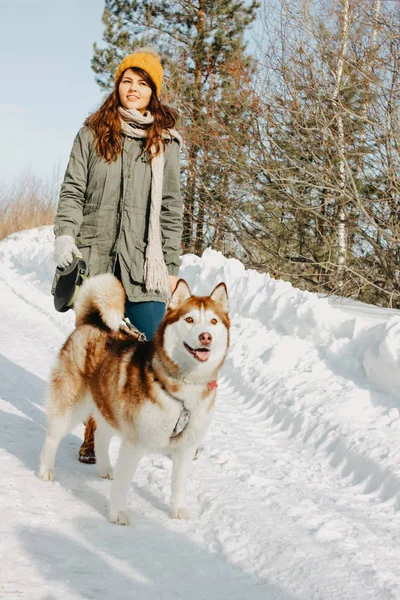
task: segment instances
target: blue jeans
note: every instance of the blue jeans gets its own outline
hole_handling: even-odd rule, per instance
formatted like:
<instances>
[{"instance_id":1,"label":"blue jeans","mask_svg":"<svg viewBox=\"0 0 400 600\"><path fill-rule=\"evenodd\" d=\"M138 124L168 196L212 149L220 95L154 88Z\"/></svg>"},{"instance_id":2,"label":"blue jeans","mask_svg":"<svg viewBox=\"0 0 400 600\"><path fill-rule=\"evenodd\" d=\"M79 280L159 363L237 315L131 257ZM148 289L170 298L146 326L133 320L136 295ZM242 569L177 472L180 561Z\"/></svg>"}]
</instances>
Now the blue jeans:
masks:
<instances>
[{"instance_id":1,"label":"blue jeans","mask_svg":"<svg viewBox=\"0 0 400 600\"><path fill-rule=\"evenodd\" d=\"M132 302L126 299L125 306L125 315L138 330L146 335L147 340L152 340L159 325L165 313L165 303L155 301L141 302ZM120 265L118 257L114 270L114 275L122 282Z\"/></svg>"},{"instance_id":2,"label":"blue jeans","mask_svg":"<svg viewBox=\"0 0 400 600\"><path fill-rule=\"evenodd\" d=\"M132 302L126 299L125 308L125 315L135 327L146 335L147 340L152 340L159 325L165 313L165 304L162 302L153 301L139 302Z\"/></svg>"}]
</instances>

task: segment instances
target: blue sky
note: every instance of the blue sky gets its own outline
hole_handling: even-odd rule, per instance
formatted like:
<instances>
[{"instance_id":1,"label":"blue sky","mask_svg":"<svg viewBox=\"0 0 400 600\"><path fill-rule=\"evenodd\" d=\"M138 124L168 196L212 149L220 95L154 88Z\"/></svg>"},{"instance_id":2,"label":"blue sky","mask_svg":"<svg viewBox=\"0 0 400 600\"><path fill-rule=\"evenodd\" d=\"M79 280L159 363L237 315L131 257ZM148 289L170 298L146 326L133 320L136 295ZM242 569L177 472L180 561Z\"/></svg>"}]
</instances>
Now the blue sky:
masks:
<instances>
[{"instance_id":1,"label":"blue sky","mask_svg":"<svg viewBox=\"0 0 400 600\"><path fill-rule=\"evenodd\" d=\"M0 0L0 186L20 179L28 170L35 175L49 181L57 172L60 182L64 174L74 137L88 114L99 106L104 96L95 82L91 64L94 42L102 43L103 26L101 19L104 7L104 0Z\"/></svg>"},{"instance_id":2,"label":"blue sky","mask_svg":"<svg viewBox=\"0 0 400 600\"><path fill-rule=\"evenodd\" d=\"M16 179L29 169L39 177L49 178L58 168L63 176L74 137L86 116L101 103L103 95L96 83L90 65L95 40L101 43L103 28L101 20L104 4L104 0L0 0L0 181L4 183Z\"/></svg>"}]
</instances>

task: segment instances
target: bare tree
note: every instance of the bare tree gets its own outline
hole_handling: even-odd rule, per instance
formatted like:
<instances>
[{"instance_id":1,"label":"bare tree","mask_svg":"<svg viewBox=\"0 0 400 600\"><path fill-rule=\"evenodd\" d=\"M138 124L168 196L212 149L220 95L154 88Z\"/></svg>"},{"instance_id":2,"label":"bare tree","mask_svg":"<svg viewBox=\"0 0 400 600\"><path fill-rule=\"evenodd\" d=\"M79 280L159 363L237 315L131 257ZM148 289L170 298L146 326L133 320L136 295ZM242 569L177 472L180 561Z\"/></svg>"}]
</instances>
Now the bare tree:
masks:
<instances>
[{"instance_id":1,"label":"bare tree","mask_svg":"<svg viewBox=\"0 0 400 600\"><path fill-rule=\"evenodd\" d=\"M240 219L236 218L235 235L243 250L247 263L287 278L300 287L350 295L370 301L398 305L400 301L398 265L399 255L399 114L399 37L395 30L399 25L399 15L392 3L384 3L380 0L337 0L321 3L316 0L280 0L279 5L265 1L268 18L261 37L262 49L258 58L258 77L247 90L247 109L252 113L252 136L251 162L244 188L247 192Z\"/></svg>"}]
</instances>

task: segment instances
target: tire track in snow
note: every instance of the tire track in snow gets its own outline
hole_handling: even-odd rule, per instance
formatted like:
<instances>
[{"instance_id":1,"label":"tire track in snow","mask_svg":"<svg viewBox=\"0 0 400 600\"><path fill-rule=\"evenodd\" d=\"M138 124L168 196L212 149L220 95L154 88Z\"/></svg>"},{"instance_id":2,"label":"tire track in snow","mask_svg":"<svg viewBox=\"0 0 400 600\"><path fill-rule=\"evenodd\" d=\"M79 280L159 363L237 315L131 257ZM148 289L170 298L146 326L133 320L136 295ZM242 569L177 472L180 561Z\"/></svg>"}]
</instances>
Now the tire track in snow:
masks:
<instances>
[{"instance_id":1,"label":"tire track in snow","mask_svg":"<svg viewBox=\"0 0 400 600\"><path fill-rule=\"evenodd\" d=\"M246 514L235 511L231 523L237 526L240 522L242 531L246 532L251 548L264 548L257 558L253 550L252 561L260 575L292 581L294 593L300 567L305 577L306 564L313 575L308 582L311 588L316 566L326 550L327 554L322 560L320 566L322 572L325 558L333 565L336 561L338 568L332 575L332 585L338 594L344 569L349 580L369 582L363 593L356 584L354 597L376 598L384 587L391 593L387 597L400 597L400 579L397 574L400 555L399 545L400 515L389 506L371 503L371 495L357 494L355 488L326 466L326 462L308 454L297 439L290 439L278 424L261 422L254 416L245 418L239 397L233 404L228 390L221 390L219 400L220 406L211 439L206 445L206 456L212 460L216 470L220 470L233 480L230 489L235 489L235 498L247 498L256 519L253 524ZM275 561L276 552L285 554L284 572L275 572L278 565L270 566L271 557ZM272 553L266 556L263 541L268 538ZM340 593L349 593L348 579ZM227 518L223 501L218 511ZM224 551L231 557L230 545L224 545ZM217 447L207 452L207 448L214 443ZM271 511L270 521L262 519ZM303 548L307 548L307 561L303 555Z\"/></svg>"},{"instance_id":2,"label":"tire track in snow","mask_svg":"<svg viewBox=\"0 0 400 600\"><path fill-rule=\"evenodd\" d=\"M309 342L280 336L273 331L262 331L254 324L254 331L241 327L234 333L231 351L224 369L230 373L229 380L234 394L242 398L242 407L249 414L256 415L257 420L272 421L291 437L300 439L311 455L318 454L325 457L331 468L344 477L347 483L353 482L357 492L362 488L366 494L374 494L382 501L400 508L400 419L397 409L388 410L375 399L385 394L358 387L355 382L335 373ZM270 345L261 353L251 345L257 334L256 329L261 339L270 339ZM246 364L252 367L240 370L241 355L246 356Z\"/></svg>"}]
</instances>

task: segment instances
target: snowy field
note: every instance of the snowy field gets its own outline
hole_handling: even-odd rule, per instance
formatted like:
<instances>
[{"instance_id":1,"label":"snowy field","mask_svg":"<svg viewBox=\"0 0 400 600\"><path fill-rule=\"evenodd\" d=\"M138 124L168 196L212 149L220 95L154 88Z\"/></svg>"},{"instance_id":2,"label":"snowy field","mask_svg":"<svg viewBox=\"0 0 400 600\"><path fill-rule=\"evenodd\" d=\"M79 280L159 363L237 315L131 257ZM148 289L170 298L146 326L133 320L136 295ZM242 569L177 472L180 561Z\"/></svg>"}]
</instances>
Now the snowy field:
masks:
<instances>
[{"instance_id":1,"label":"snowy field","mask_svg":"<svg viewBox=\"0 0 400 600\"><path fill-rule=\"evenodd\" d=\"M57 457L57 483L47 485L36 477L46 423L42 403L49 371L57 351L73 327L73 313L59 314L54 311L49 290L54 268L52 260L52 229L47 227L15 234L0 243L0 477L0 598L8 600L174 600L388 600L400 598L400 313L322 297L294 289L291 285L245 269L240 263L209 250L201 258L186 255L180 272L196 294L209 293L218 281L225 281L229 290L232 327L232 345L220 379L215 417L189 477L189 501L193 520L186 522L171 520L168 512L170 469L169 457L146 457L140 465L130 490L131 527L119 527L106 521L110 482L97 477L95 466L82 465L76 458L84 430L81 426L62 442ZM114 461L119 442L111 443Z\"/></svg>"}]
</instances>

